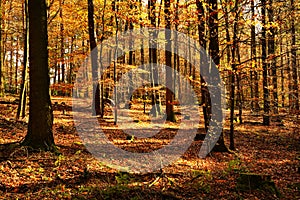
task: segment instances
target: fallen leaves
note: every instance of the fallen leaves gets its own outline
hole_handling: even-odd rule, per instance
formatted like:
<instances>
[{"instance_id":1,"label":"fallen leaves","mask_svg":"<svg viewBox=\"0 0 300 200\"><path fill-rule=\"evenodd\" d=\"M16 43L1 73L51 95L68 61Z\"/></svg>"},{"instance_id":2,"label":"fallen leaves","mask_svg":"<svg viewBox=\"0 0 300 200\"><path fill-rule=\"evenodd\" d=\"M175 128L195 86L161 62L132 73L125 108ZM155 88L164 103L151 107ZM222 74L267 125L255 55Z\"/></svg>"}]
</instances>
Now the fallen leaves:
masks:
<instances>
[{"instance_id":1,"label":"fallen leaves","mask_svg":"<svg viewBox=\"0 0 300 200\"><path fill-rule=\"evenodd\" d=\"M278 199L274 194L259 190L251 191L236 191L236 181L240 172L264 173L270 175L281 192L284 199L295 199L300 197L298 184L300 179L300 175L297 171L299 164L299 130L295 124L295 118L284 117L284 123L285 129L275 126L264 127L260 124L245 123L241 125L236 124L235 138L237 150L235 154L221 153L212 153L204 159L199 159L197 153L200 149L202 141L195 141L179 160L157 172L145 174L121 174L116 170L97 160L86 150L80 138L77 134L71 116L58 113L55 116L54 132L55 140L61 154L57 155L49 152L30 152L24 147L20 147L9 153L0 164L0 196L6 199L18 198L24 199L52 199L95 198L101 199L123 197L127 199L133 198L140 199L224 199L232 198L257 199ZM176 133L176 125L172 124L173 128L146 140L135 138L131 141L126 139L126 135L115 129L111 122L107 122L105 133L115 144L127 150L137 150L137 146L142 151L149 151L169 143ZM26 123L0 117L1 124L0 126L1 142L5 143L19 141L26 133ZM244 121L256 121L258 118L248 115L244 117ZM7 114L7 110L2 109L1 114ZM144 120L141 116L137 116L140 121ZM225 138L228 131L225 125ZM12 136L12 130L17 134ZM69 102L62 98L61 101Z\"/></svg>"}]
</instances>

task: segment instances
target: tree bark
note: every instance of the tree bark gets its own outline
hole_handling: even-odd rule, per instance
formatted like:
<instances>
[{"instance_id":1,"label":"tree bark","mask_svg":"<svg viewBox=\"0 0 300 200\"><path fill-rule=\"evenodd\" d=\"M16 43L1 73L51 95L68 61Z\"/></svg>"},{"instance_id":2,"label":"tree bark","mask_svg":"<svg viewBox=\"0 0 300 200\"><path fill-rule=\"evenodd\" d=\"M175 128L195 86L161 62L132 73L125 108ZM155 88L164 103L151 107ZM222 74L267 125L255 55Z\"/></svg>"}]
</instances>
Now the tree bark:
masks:
<instances>
[{"instance_id":1,"label":"tree bark","mask_svg":"<svg viewBox=\"0 0 300 200\"><path fill-rule=\"evenodd\" d=\"M269 28L268 43L268 56L271 57L270 60L269 69L271 69L272 81L272 88L273 106L273 112L276 114L278 114L278 101L277 82L277 71L276 67L275 48L275 31L273 27L272 27L274 20L273 4L273 0L269 0L268 12L269 24L272 26Z\"/></svg>"},{"instance_id":2,"label":"tree bark","mask_svg":"<svg viewBox=\"0 0 300 200\"><path fill-rule=\"evenodd\" d=\"M239 20L238 18L239 14L237 10L238 8L238 1L236 0L234 9L235 11L235 17L233 27L233 41L231 51L232 56L230 57L232 58L231 62L231 66L232 70L230 76L230 82L231 86L230 95L230 146L230 150L234 150L235 149L234 144L234 120L235 100L235 86L236 66L236 55L235 55L238 43L237 42L238 21Z\"/></svg>"},{"instance_id":3,"label":"tree bark","mask_svg":"<svg viewBox=\"0 0 300 200\"><path fill-rule=\"evenodd\" d=\"M1 29L0 34L0 97L4 95L4 86L2 77L3 75L3 48L2 31L2 22L3 24L2 17L2 1L0 1L0 31Z\"/></svg>"},{"instance_id":4,"label":"tree bark","mask_svg":"<svg viewBox=\"0 0 300 200\"><path fill-rule=\"evenodd\" d=\"M18 109L17 110L17 114L16 119L20 119L20 115L22 119L23 118L25 117L26 109L26 97L28 72L28 65L29 43L28 45L29 39L29 33L28 6L28 0L25 0L24 3L24 47L23 63L22 80L20 92Z\"/></svg>"},{"instance_id":5,"label":"tree bark","mask_svg":"<svg viewBox=\"0 0 300 200\"><path fill-rule=\"evenodd\" d=\"M297 55L296 36L295 21L295 17L294 17L296 13L295 14L294 0L291 0L291 9L292 13L291 18L291 35L292 39L291 44L291 55L292 73L293 82L292 87L293 91L292 100L292 108L290 109L296 109L294 110L299 111L299 95L298 82Z\"/></svg>"},{"instance_id":6,"label":"tree bark","mask_svg":"<svg viewBox=\"0 0 300 200\"><path fill-rule=\"evenodd\" d=\"M97 65L98 59L98 52L97 48L95 35L94 20L94 7L93 0L88 0L88 22L90 45L91 56L92 70L93 89L92 108L92 115L100 115L101 110L100 105L100 89L98 81L98 63Z\"/></svg>"},{"instance_id":7,"label":"tree bark","mask_svg":"<svg viewBox=\"0 0 300 200\"><path fill-rule=\"evenodd\" d=\"M48 52L47 45L48 47L47 25L46 4L45 0L37 0L33 1L29 1L28 5L29 19L29 59L30 69L29 73L30 77L30 91L29 96L30 100L29 105L29 116L28 131L21 145L29 146L35 149L50 150L54 150L54 141L52 129L53 121L53 115L49 91L49 87L50 81L48 65Z\"/></svg>"},{"instance_id":8,"label":"tree bark","mask_svg":"<svg viewBox=\"0 0 300 200\"><path fill-rule=\"evenodd\" d=\"M61 82L64 83L65 81L65 63L64 56L65 52L63 51L65 51L64 46L64 31L63 16L63 12L62 7L63 9L63 0L61 0L59 1L60 7L59 15L60 19L60 57L61 73ZM60 74L59 75L60 77Z\"/></svg>"},{"instance_id":9,"label":"tree bark","mask_svg":"<svg viewBox=\"0 0 300 200\"><path fill-rule=\"evenodd\" d=\"M253 96L251 96L252 100L253 104L252 107L255 112L259 110L259 96L258 77L257 67L256 52L256 40L255 23L255 9L254 0L252 0L251 3L251 13L252 17L251 34L251 57L252 61L253 75L254 83L251 83L253 87Z\"/></svg>"},{"instance_id":10,"label":"tree bark","mask_svg":"<svg viewBox=\"0 0 300 200\"><path fill-rule=\"evenodd\" d=\"M266 61L267 57L267 53L266 32L266 0L261 0L262 8L261 7L262 17L262 37L261 41L262 49L262 58L263 78L263 101L264 107L263 124L265 125L269 125L270 123L269 111L270 109L269 95L268 80L268 66Z\"/></svg>"},{"instance_id":11,"label":"tree bark","mask_svg":"<svg viewBox=\"0 0 300 200\"><path fill-rule=\"evenodd\" d=\"M166 25L166 30L165 38L166 42L165 46L166 52L165 50L166 68L166 113L167 117L166 120L168 121L175 122L176 120L173 107L172 102L174 98L174 95L172 91L172 70L171 72L172 64L172 53L166 49L171 49L171 36L168 32L168 29L172 28L171 27L170 14L170 0L165 0L165 11L164 9Z\"/></svg>"},{"instance_id":12,"label":"tree bark","mask_svg":"<svg viewBox=\"0 0 300 200\"><path fill-rule=\"evenodd\" d=\"M209 19L208 23L209 29L209 54L217 67L220 63L219 47L218 30L218 1L216 0L209 0ZM220 151L224 152L228 150L225 144L223 134L223 129L222 131L216 146L214 147L213 151ZM211 105L209 105L209 109L211 110ZM211 116L209 116L209 121L211 118Z\"/></svg>"}]
</instances>

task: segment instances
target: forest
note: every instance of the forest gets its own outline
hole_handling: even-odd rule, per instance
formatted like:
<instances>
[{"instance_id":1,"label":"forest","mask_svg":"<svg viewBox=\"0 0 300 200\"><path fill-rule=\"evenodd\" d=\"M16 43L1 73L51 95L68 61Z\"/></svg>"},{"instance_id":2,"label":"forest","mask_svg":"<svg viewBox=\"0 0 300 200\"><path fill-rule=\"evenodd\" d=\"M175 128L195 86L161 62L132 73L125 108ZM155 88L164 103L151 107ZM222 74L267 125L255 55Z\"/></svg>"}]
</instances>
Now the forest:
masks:
<instances>
[{"instance_id":1,"label":"forest","mask_svg":"<svg viewBox=\"0 0 300 200\"><path fill-rule=\"evenodd\" d=\"M0 199L253 199L300 199L300 98L300 52L300 2L296 0L131 0L0 0Z\"/></svg>"}]
</instances>

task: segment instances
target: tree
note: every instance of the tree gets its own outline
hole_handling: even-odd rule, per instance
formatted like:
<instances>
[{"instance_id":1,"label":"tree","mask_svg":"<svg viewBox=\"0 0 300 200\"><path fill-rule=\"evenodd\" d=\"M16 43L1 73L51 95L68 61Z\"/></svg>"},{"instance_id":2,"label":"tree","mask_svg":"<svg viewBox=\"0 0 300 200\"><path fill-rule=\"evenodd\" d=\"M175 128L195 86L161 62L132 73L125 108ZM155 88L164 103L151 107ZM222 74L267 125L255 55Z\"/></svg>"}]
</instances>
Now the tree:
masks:
<instances>
[{"instance_id":1,"label":"tree","mask_svg":"<svg viewBox=\"0 0 300 200\"><path fill-rule=\"evenodd\" d=\"M251 57L253 65L254 70L253 74L254 76L254 87L250 87L254 89L253 93L251 97L251 98L255 97L253 98L255 99L250 101L253 102L251 107L255 110L253 111L258 111L259 109L258 98L259 100L259 95L258 76L257 68L256 53L256 42L255 23L255 7L254 0L252 0L251 3L251 17L252 21L251 28ZM252 75L250 78L252 79Z\"/></svg>"},{"instance_id":2,"label":"tree","mask_svg":"<svg viewBox=\"0 0 300 200\"><path fill-rule=\"evenodd\" d=\"M208 21L209 33L209 54L217 67L220 63L219 41L218 32L219 34L218 27L218 11L217 13L218 7L218 1L216 0L209 0L209 17ZM228 151L228 150L225 144L223 134L223 129L222 131L218 141L218 145L215 146L213 150L218 151ZM211 115L208 118L210 121L212 112L210 111L207 114ZM210 103L208 107L211 110L211 101L209 100ZM212 98L214 97L210 97L208 98Z\"/></svg>"},{"instance_id":3,"label":"tree","mask_svg":"<svg viewBox=\"0 0 300 200\"><path fill-rule=\"evenodd\" d=\"M299 111L299 102L298 83L298 78L297 60L297 54L296 37L296 33L294 15L297 13L294 13L295 11L294 5L295 6L294 0L291 0L291 9L292 13L291 22L291 33L292 37L291 50L291 55L292 73L293 82L292 86L293 90L292 103L292 108L293 108L298 111Z\"/></svg>"},{"instance_id":4,"label":"tree","mask_svg":"<svg viewBox=\"0 0 300 200\"><path fill-rule=\"evenodd\" d=\"M158 58L157 45L156 41L150 40L149 41L149 55L150 71L151 87L156 87L158 84L158 69L157 64ZM159 91L153 90L151 92L151 101L153 108L152 106L151 114L155 117L157 117L159 113L161 115L160 98ZM159 26L159 16L158 19L158 26L156 23L157 19L156 12L156 0L148 0L148 17L150 21L151 27L155 28ZM157 31L155 30L151 30L152 37L155 38L157 37Z\"/></svg>"},{"instance_id":5,"label":"tree","mask_svg":"<svg viewBox=\"0 0 300 200\"><path fill-rule=\"evenodd\" d=\"M276 66L275 47L275 30L273 26L274 21L273 0L269 0L268 13L269 22L270 26L268 33L268 58L269 56L271 60L269 65L271 70L272 82L273 89L272 93L273 101L273 109L275 114L278 114L278 101L277 82L277 70Z\"/></svg>"},{"instance_id":6,"label":"tree","mask_svg":"<svg viewBox=\"0 0 300 200\"><path fill-rule=\"evenodd\" d=\"M60 49L61 71L61 78L57 79L63 83L65 82L65 64L64 53L65 49L64 44L64 31L63 14L63 6L64 2L61 0L59 2L60 10L59 8L60 25Z\"/></svg>"},{"instance_id":7,"label":"tree","mask_svg":"<svg viewBox=\"0 0 300 200\"><path fill-rule=\"evenodd\" d=\"M235 17L233 25L233 36L232 40L233 40L232 44L231 53L232 56L230 57L232 58L231 65L232 70L230 76L230 82L231 86L230 95L230 147L228 147L232 150L233 150L235 149L234 144L234 120L235 100L235 84L236 68L236 62L237 64L236 57L236 50L238 45L237 41L238 21L239 20L238 17L239 16L238 9L238 0L236 0L235 3L234 9L235 11Z\"/></svg>"},{"instance_id":8,"label":"tree","mask_svg":"<svg viewBox=\"0 0 300 200\"><path fill-rule=\"evenodd\" d=\"M263 95L264 107L263 124L265 125L269 125L270 123L269 111L270 107L269 103L269 97L268 78L268 67L266 59L267 59L267 53L266 30L266 2L265 0L261 0L262 8L261 7L262 17L262 36L261 41L262 51L261 55L262 59L263 75Z\"/></svg>"},{"instance_id":9,"label":"tree","mask_svg":"<svg viewBox=\"0 0 300 200\"><path fill-rule=\"evenodd\" d=\"M22 80L20 92L19 97L19 102L18 106L16 119L23 118L25 117L26 105L26 96L28 81L27 82L28 74L28 51L29 43L28 45L29 39L29 28L28 9L28 0L25 0L24 3L24 17L23 21L24 25L24 54L23 63Z\"/></svg>"},{"instance_id":10,"label":"tree","mask_svg":"<svg viewBox=\"0 0 300 200\"><path fill-rule=\"evenodd\" d=\"M94 23L94 7L93 0L88 0L88 23L89 31L90 45L91 55L92 69L93 89L92 111L92 114L95 115L99 115L101 111L100 104L100 89L98 81L98 66L97 62L98 58L98 52L96 42L95 32Z\"/></svg>"},{"instance_id":11,"label":"tree","mask_svg":"<svg viewBox=\"0 0 300 200\"><path fill-rule=\"evenodd\" d=\"M29 74L30 78L29 109L29 115L28 130L24 140L23 139L22 145L29 146L35 149L50 150L54 150L54 139L52 130L53 120L53 115L49 91L49 87L50 81L48 65L48 52L47 45L48 45L46 3L45 0L38 0L32 1L32 0L28 2L29 24L29 60L30 70Z\"/></svg>"},{"instance_id":12,"label":"tree","mask_svg":"<svg viewBox=\"0 0 300 200\"><path fill-rule=\"evenodd\" d=\"M166 32L165 36L166 42L165 46L166 46L165 56L166 62L166 113L167 117L166 120L173 122L177 121L176 120L175 118L174 109L172 103L174 96L173 98L174 95L171 89L172 89L172 73L171 69L172 63L172 54L169 50L171 49L171 36L168 32L168 28L169 30L171 28L170 11L170 0L165 0L165 9L164 11L165 15L166 27Z\"/></svg>"},{"instance_id":13,"label":"tree","mask_svg":"<svg viewBox=\"0 0 300 200\"><path fill-rule=\"evenodd\" d=\"M0 96L3 96L4 94L4 89L3 85L4 85L2 80L3 62L3 47L2 32L2 1L0 1Z\"/></svg>"}]
</instances>

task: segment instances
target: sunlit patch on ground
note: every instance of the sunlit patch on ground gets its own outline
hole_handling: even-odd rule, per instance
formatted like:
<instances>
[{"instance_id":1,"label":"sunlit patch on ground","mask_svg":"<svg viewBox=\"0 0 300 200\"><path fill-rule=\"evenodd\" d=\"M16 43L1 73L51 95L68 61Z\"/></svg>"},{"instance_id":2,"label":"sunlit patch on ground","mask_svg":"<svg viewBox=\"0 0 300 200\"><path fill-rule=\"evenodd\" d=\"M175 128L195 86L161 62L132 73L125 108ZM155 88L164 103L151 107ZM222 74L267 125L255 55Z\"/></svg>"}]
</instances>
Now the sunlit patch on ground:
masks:
<instances>
[{"instance_id":1,"label":"sunlit patch on ground","mask_svg":"<svg viewBox=\"0 0 300 200\"><path fill-rule=\"evenodd\" d=\"M244 124L235 123L235 139L237 151L233 154L227 153L211 153L204 159L199 159L197 155L201 147L202 141L194 141L185 154L173 164L152 173L140 174L130 174L119 172L94 158L86 149L75 128L71 110L64 114L59 111L54 111L55 119L53 129L56 143L61 154L57 155L49 152L40 152L30 153L26 147L19 148L1 158L0 167L0 193L2 199L46 199L96 198L101 199L116 197L143 199L272 199L280 198L270 191L264 190L240 191L235 187L240 173L247 172L270 175L280 192L282 199L296 199L300 197L299 188L300 175L299 171L299 131L297 118L290 116L284 117L282 126L278 126L274 121L271 126L265 127L260 124L247 123L251 121L258 121L256 117L245 111ZM168 144L175 135L178 127L176 123L169 124L160 133L149 138L128 138L126 134L114 126L110 112L104 120L99 120L106 135L115 145L126 150L146 152L158 149ZM21 140L26 134L26 119L17 122L14 117L16 110L16 105L1 105L0 131L1 137L1 143L16 142ZM149 122L147 114L143 115L138 111L136 116L138 126L130 128L141 129ZM70 107L72 102L64 98L53 100L59 103L64 102ZM228 124L226 123L224 131L225 137L228 142Z\"/></svg>"}]
</instances>

